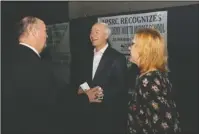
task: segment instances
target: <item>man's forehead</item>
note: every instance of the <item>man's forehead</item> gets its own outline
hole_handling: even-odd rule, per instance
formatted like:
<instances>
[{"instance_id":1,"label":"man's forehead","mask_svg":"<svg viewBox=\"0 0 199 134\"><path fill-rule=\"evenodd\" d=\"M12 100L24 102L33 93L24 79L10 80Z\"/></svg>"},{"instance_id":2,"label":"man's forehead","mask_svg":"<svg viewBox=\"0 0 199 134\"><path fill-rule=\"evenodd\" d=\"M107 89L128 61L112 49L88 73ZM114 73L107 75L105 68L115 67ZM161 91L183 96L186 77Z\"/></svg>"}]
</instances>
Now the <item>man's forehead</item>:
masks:
<instances>
[{"instance_id":1,"label":"man's forehead","mask_svg":"<svg viewBox=\"0 0 199 134\"><path fill-rule=\"evenodd\" d=\"M100 24L94 24L92 28L93 29L100 30L105 28L104 25Z\"/></svg>"}]
</instances>

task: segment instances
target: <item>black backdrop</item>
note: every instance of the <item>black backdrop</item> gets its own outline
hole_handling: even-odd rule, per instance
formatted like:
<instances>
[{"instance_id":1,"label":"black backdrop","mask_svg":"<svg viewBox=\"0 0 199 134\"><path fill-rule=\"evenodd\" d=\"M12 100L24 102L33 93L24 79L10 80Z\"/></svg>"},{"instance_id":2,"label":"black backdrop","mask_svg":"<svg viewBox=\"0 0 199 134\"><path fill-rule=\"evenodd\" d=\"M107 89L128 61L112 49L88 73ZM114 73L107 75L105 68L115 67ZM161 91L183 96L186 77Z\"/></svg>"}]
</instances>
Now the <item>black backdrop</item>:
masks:
<instances>
[{"instance_id":1,"label":"black backdrop","mask_svg":"<svg viewBox=\"0 0 199 134\"><path fill-rule=\"evenodd\" d=\"M169 64L171 71L171 76L173 83L177 104L178 109L181 115L181 122L184 132L197 132L198 120L198 50L199 40L198 42L199 34L199 21L198 17L199 9L199 5L194 5L168 8L151 10L134 12L130 12L118 14L109 14L105 16L122 15L136 13L142 13L155 11L159 11L168 10L168 40L169 60ZM1 2L2 11L1 16L2 19L1 24L1 40L2 53L9 53L9 49L12 49L11 45L15 45L14 30L14 25L22 16L29 15L34 15L44 20L47 24L51 24L65 22L69 21L68 14L68 2L36 2L32 3L28 2ZM74 85L80 80L81 70L81 65L86 64L83 60L90 56L92 47L89 40L89 35L91 26L97 21L97 17L101 16L93 16L89 17L76 19L70 21L70 43L72 59L71 66L71 84ZM2 63L7 58L2 54Z\"/></svg>"},{"instance_id":2,"label":"black backdrop","mask_svg":"<svg viewBox=\"0 0 199 134\"><path fill-rule=\"evenodd\" d=\"M17 22L25 16L35 16L43 20L46 24L47 25L59 23L68 22L69 20L68 5L68 1L47 1L49 2L43 1L19 1L21 2L13 1L2 1L1 4L1 34L1 49L2 47L1 56L2 54L1 61L2 65L5 65L4 64L5 60L6 62L8 58L11 54L9 49L13 49L13 46L18 42L16 34L16 26ZM65 77L66 71L61 69L67 65L63 64L59 62L60 63L54 63L53 66L54 72L57 77L59 80L60 84L65 82L67 79L66 75ZM50 55L49 51L49 47L46 48L41 54L41 58L42 56L44 60L52 60L52 55ZM2 72L3 72L4 67L2 66ZM4 77L2 73L2 78L3 80L3 76Z\"/></svg>"},{"instance_id":3,"label":"black backdrop","mask_svg":"<svg viewBox=\"0 0 199 134\"><path fill-rule=\"evenodd\" d=\"M182 130L185 132L197 132L198 120L198 58L198 49L199 41L198 43L199 33L199 4L179 7L175 7L160 9L151 10L134 12L130 12L118 14L109 14L105 16L123 15L137 13L141 13L157 11L161 11L168 10L168 26L167 24L168 32L168 38L169 66L171 71L170 76L173 82L174 91L178 110L179 110L181 116L181 120ZM90 56L92 47L91 47L89 39L89 35L92 24L96 22L98 17L103 17L101 16L93 16L91 17L81 18L75 19L70 21L70 39L72 60L71 67L72 76L71 79L73 86L80 81L81 72L82 64L88 64L83 60Z\"/></svg>"},{"instance_id":4,"label":"black backdrop","mask_svg":"<svg viewBox=\"0 0 199 134\"><path fill-rule=\"evenodd\" d=\"M1 36L2 38L1 43L2 51L3 55L10 52L9 51L13 45L16 45L17 38L16 33L16 25L22 17L27 16L35 16L42 19L47 25L52 24L58 23L67 22L69 21L68 6L68 2L66 1L58 1L60 2L50 1L47 2L43 1L23 1L19 2L15 1L1 1ZM6 56L2 56L2 63L7 57ZM57 14L61 14L62 15L57 15Z\"/></svg>"},{"instance_id":5,"label":"black backdrop","mask_svg":"<svg viewBox=\"0 0 199 134\"><path fill-rule=\"evenodd\" d=\"M13 46L16 45L17 40L16 35L16 23L25 16L35 16L42 19L47 25L52 24L60 23L69 21L68 5L68 1L58 1L60 2L55 1L49 2L51 1L45 2L47 1L23 1L19 2L13 1L1 1L1 53L1 76L2 82L7 75L4 70L5 70L6 66L4 66L4 63L9 59L8 57L13 54L11 52L10 54L10 49L13 49ZM66 128L66 124L65 121L61 120L53 127ZM58 114L54 116L56 117L51 117L55 119L60 117L64 118L66 116L62 116L62 114ZM59 93L58 97L62 99L61 93L63 92L57 89L57 93ZM3 109L5 104L6 105L7 105L3 99L2 98L2 103L1 108ZM4 94L4 90L2 87L1 92L2 96L6 94ZM53 66L55 71L61 67L57 67ZM68 112L68 110L69 106L67 106L62 110L63 112L66 108ZM4 124L4 120L2 120L1 124ZM64 130L60 129L60 133L62 130L64 134ZM65 87L66 91L67 91L68 87ZM0 116L3 118L3 115ZM59 72L58 70L58 74L60 74ZM64 95L64 99L66 98ZM2 126L2 128L4 127L6 126ZM3 86L3 81L2 84Z\"/></svg>"}]
</instances>

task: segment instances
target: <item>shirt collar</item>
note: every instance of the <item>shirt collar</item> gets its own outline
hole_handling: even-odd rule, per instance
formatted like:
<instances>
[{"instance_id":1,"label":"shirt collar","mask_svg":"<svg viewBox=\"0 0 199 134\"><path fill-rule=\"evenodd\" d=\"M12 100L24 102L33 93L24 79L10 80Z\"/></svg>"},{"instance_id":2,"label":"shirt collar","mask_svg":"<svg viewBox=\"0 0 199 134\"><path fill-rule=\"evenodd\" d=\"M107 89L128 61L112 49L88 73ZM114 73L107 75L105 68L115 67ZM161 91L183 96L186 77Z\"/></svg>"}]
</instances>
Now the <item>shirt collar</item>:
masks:
<instances>
[{"instance_id":1,"label":"shirt collar","mask_svg":"<svg viewBox=\"0 0 199 134\"><path fill-rule=\"evenodd\" d=\"M19 44L23 45L31 49L32 50L40 57L39 53L35 48L28 44L20 42Z\"/></svg>"},{"instance_id":2,"label":"shirt collar","mask_svg":"<svg viewBox=\"0 0 199 134\"><path fill-rule=\"evenodd\" d=\"M96 51L96 47L94 50L94 54L98 53L103 54L107 48L108 46L108 42L106 45L97 52Z\"/></svg>"}]
</instances>

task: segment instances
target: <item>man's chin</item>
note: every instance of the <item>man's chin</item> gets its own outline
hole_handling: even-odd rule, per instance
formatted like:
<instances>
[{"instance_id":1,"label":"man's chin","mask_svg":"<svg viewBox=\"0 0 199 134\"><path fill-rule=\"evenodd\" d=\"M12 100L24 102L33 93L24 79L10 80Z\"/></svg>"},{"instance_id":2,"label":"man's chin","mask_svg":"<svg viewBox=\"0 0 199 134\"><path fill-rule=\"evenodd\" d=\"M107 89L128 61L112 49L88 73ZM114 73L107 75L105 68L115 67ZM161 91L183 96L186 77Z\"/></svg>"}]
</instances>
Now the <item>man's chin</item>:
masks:
<instances>
[{"instance_id":1,"label":"man's chin","mask_svg":"<svg viewBox=\"0 0 199 134\"><path fill-rule=\"evenodd\" d=\"M92 43L92 44L95 48L97 45L98 44Z\"/></svg>"}]
</instances>

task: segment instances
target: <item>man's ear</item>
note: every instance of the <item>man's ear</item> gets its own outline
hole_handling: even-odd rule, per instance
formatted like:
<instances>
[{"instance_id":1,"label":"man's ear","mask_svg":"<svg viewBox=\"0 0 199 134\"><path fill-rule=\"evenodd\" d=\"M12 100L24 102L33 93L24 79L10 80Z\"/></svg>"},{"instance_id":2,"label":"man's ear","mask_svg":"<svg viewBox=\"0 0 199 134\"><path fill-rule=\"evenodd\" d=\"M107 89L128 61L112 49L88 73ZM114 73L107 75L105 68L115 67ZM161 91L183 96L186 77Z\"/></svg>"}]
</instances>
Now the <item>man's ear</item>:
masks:
<instances>
[{"instance_id":1,"label":"man's ear","mask_svg":"<svg viewBox=\"0 0 199 134\"><path fill-rule=\"evenodd\" d=\"M31 31L32 35L35 37L39 36L38 35L38 30L37 29L33 27Z\"/></svg>"}]
</instances>

